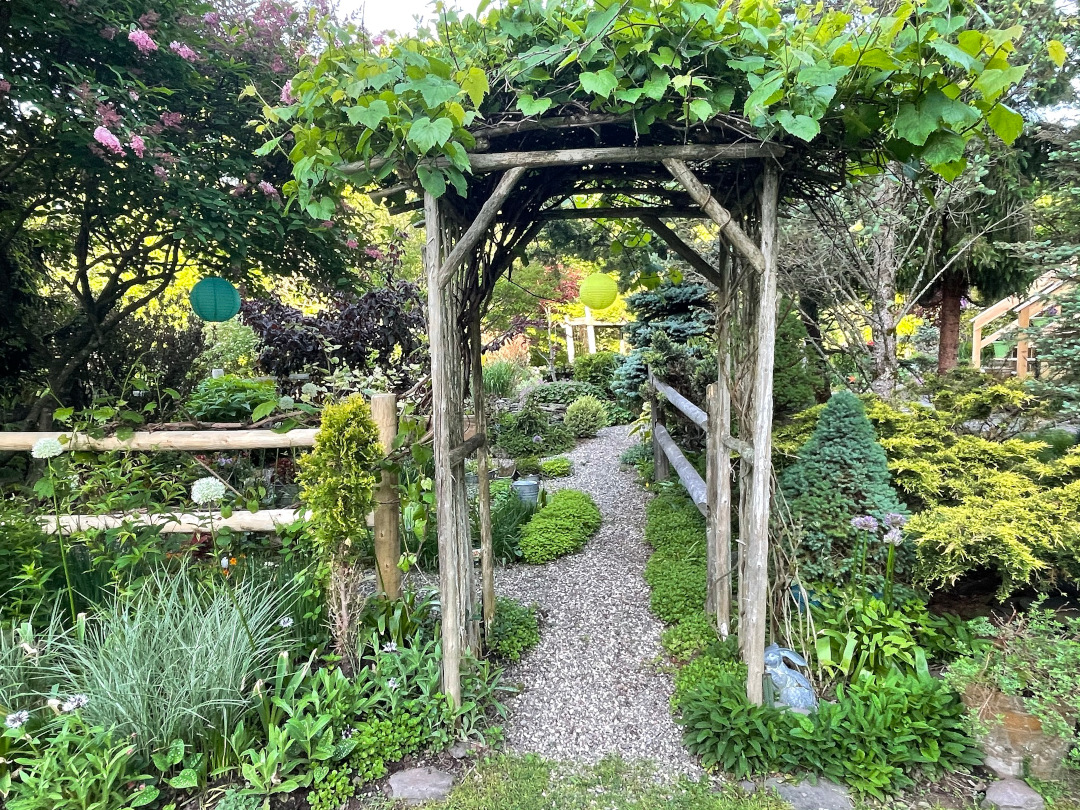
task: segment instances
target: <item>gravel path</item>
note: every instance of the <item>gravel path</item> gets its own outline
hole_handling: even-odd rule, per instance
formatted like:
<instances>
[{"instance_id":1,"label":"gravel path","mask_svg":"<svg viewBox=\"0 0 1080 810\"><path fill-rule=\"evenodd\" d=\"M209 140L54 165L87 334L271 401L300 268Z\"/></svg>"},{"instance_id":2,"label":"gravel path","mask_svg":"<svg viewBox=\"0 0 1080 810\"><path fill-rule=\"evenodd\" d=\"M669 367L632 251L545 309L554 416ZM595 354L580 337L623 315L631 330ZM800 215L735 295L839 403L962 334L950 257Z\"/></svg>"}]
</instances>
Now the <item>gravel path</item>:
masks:
<instances>
[{"instance_id":1,"label":"gravel path","mask_svg":"<svg viewBox=\"0 0 1080 810\"><path fill-rule=\"evenodd\" d=\"M525 690L510 701L511 715L507 729L508 748L558 759L593 762L612 752L631 760L651 760L663 774L700 774L701 770L681 744L681 732L670 716L671 677L659 671L661 623L649 611L649 590L642 573L650 552L643 539L646 493L636 482L635 472L619 469L619 454L635 440L626 425L602 430L596 439L584 443L568 454L574 464L573 476L546 483L548 489L575 488L591 493L602 513L605 523L582 551L541 566L520 565L496 571L497 593L541 606L541 643L508 673L508 681L521 683Z\"/></svg>"}]
</instances>

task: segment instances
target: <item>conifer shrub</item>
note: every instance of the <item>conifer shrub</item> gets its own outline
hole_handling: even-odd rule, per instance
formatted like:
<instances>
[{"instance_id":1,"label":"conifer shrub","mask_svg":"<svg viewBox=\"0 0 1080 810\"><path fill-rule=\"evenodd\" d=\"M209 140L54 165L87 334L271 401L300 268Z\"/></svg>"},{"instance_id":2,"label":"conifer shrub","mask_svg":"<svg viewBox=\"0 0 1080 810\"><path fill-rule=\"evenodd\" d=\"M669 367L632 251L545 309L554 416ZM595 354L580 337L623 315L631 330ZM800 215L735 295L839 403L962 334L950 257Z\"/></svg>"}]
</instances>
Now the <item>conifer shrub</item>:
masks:
<instances>
[{"instance_id":1,"label":"conifer shrub","mask_svg":"<svg viewBox=\"0 0 1080 810\"><path fill-rule=\"evenodd\" d=\"M581 438L594 437L600 429L606 426L608 421L607 411L603 403L593 396L585 396L578 399L569 406L565 414L564 425L575 437Z\"/></svg>"},{"instance_id":2,"label":"conifer shrub","mask_svg":"<svg viewBox=\"0 0 1080 810\"><path fill-rule=\"evenodd\" d=\"M583 548L589 537L599 529L602 519L599 511L591 497L586 493L575 490L560 490L551 499L547 505L534 515L522 529L520 547L525 561L534 564L541 564L578 551Z\"/></svg>"},{"instance_id":3,"label":"conifer shrub","mask_svg":"<svg viewBox=\"0 0 1080 810\"><path fill-rule=\"evenodd\" d=\"M884 523L886 514L906 512L891 485L887 459L859 399L849 392L837 392L822 411L811 438L798 452L798 460L784 471L780 484L794 521L801 531L798 553L804 579L834 579L850 572L860 542L866 542L867 533L853 527L851 522L856 516L869 515ZM874 544L868 551L867 559L882 564L886 551L886 544Z\"/></svg>"}]
</instances>

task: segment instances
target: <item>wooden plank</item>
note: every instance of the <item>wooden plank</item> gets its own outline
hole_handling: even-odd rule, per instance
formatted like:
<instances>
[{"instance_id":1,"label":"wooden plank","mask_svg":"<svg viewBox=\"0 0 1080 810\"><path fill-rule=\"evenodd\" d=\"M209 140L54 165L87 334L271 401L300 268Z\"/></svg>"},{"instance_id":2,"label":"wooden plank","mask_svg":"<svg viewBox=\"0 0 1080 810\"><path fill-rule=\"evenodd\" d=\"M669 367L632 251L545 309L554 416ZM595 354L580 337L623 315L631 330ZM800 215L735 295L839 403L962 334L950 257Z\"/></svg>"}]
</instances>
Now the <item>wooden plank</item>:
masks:
<instances>
[{"instance_id":1,"label":"wooden plank","mask_svg":"<svg viewBox=\"0 0 1080 810\"><path fill-rule=\"evenodd\" d=\"M541 221L582 220L595 219L638 219L663 217L668 218L700 219L709 217L700 208L681 206L597 206L595 207L567 208L551 208L537 214L534 220Z\"/></svg>"},{"instance_id":2,"label":"wooden plank","mask_svg":"<svg viewBox=\"0 0 1080 810\"><path fill-rule=\"evenodd\" d=\"M486 447L486 435L477 429L474 434L460 445L453 448L450 454L451 463L456 464L462 462L482 447Z\"/></svg>"},{"instance_id":3,"label":"wooden plank","mask_svg":"<svg viewBox=\"0 0 1080 810\"><path fill-rule=\"evenodd\" d=\"M224 528L245 532L276 532L307 516L308 512L291 509L269 509L255 512L236 510L226 519L218 512L203 511L168 513L146 513L138 512L95 515L63 515L58 518L54 515L43 515L38 519L44 531L66 535L81 531L100 529L105 530L119 528L126 525L161 527L161 533L191 534Z\"/></svg>"},{"instance_id":4,"label":"wooden plank","mask_svg":"<svg viewBox=\"0 0 1080 810\"><path fill-rule=\"evenodd\" d=\"M651 229L679 256L717 288L722 284L722 279L716 268L702 256L691 246L679 237L677 233L660 220L657 215L643 214L640 218L643 223Z\"/></svg>"},{"instance_id":5,"label":"wooden plank","mask_svg":"<svg viewBox=\"0 0 1080 810\"><path fill-rule=\"evenodd\" d=\"M126 441L113 436L96 439L86 435L67 432L0 432L0 451L29 451L41 438L53 438L61 441L66 450L86 450L98 452L117 451L217 450L225 451L255 449L301 448L314 446L317 429L299 428L283 433L270 430L167 430L152 432L136 432Z\"/></svg>"},{"instance_id":6,"label":"wooden plank","mask_svg":"<svg viewBox=\"0 0 1080 810\"><path fill-rule=\"evenodd\" d=\"M655 437L659 447L670 464L675 471L694 504L703 515L708 517L708 500L705 481L681 451L663 425L657 425Z\"/></svg>"},{"instance_id":7,"label":"wooden plank","mask_svg":"<svg viewBox=\"0 0 1080 810\"><path fill-rule=\"evenodd\" d=\"M469 155L470 169L477 174L506 170L514 167L539 168L601 164L619 164L659 162L666 159L696 162L724 161L781 157L785 148L777 144L746 141L732 144L691 144L639 147L606 147L524 152L500 152L481 154L473 153ZM374 158L368 161L357 161L339 165L336 170L344 174L356 174L380 169L387 161L382 158ZM426 165L436 168L447 168L452 164L446 157L426 161Z\"/></svg>"},{"instance_id":8,"label":"wooden plank","mask_svg":"<svg viewBox=\"0 0 1080 810\"><path fill-rule=\"evenodd\" d=\"M746 544L746 601L748 612L746 619L744 652L748 669L747 696L750 703L763 704L764 652L767 631L769 528L772 476L771 453L772 407L775 338L777 326L778 225L779 177L775 165L768 161L765 167L761 204L761 253L764 258L764 268L758 283L757 337L752 382L752 442L754 451L747 512L741 521L741 534Z\"/></svg>"},{"instance_id":9,"label":"wooden plank","mask_svg":"<svg viewBox=\"0 0 1080 810\"><path fill-rule=\"evenodd\" d=\"M655 388L664 395L668 402L676 408L696 425L704 430L708 429L708 414L672 387L665 383L654 375L652 379Z\"/></svg>"},{"instance_id":10,"label":"wooden plank","mask_svg":"<svg viewBox=\"0 0 1080 810\"><path fill-rule=\"evenodd\" d=\"M494 575L493 533L491 514L491 498L487 443L483 442L477 450L478 498L478 517L480 540L481 584L481 598L484 636L486 642L490 642L494 625L496 601ZM470 324L470 337L472 378L471 382L474 416L477 434L482 437L486 436L487 424L485 395L483 389L481 317L478 311Z\"/></svg>"},{"instance_id":11,"label":"wooden plank","mask_svg":"<svg viewBox=\"0 0 1080 810\"><path fill-rule=\"evenodd\" d=\"M500 179L490 197L486 200L467 230L455 244L438 271L437 280L440 289L447 284L467 254L476 248L488 232L494 222L496 215L526 170L519 165L508 169Z\"/></svg>"},{"instance_id":12,"label":"wooden plank","mask_svg":"<svg viewBox=\"0 0 1080 810\"><path fill-rule=\"evenodd\" d=\"M399 564L401 555L400 532L400 504L397 474L388 470L383 470L375 493L374 538L374 549L380 588L389 599L401 598L401 571ZM397 396L392 394L376 394L371 397L372 416L378 429L382 452L387 455L393 452L393 445L398 432Z\"/></svg>"},{"instance_id":13,"label":"wooden plank","mask_svg":"<svg viewBox=\"0 0 1080 810\"><path fill-rule=\"evenodd\" d=\"M656 379L650 367L648 373L648 380L649 384L648 391L650 407L650 431L652 439L653 461L653 479L658 482L667 480L670 474L668 459L661 448L658 436L663 420L662 404L656 394Z\"/></svg>"},{"instance_id":14,"label":"wooden plank","mask_svg":"<svg viewBox=\"0 0 1080 810\"><path fill-rule=\"evenodd\" d=\"M702 209L719 227L726 240L759 272L764 272L764 260L761 249L752 241L734 219L731 213L719 203L682 160L674 159L666 159L662 162L669 171L687 190Z\"/></svg>"}]
</instances>

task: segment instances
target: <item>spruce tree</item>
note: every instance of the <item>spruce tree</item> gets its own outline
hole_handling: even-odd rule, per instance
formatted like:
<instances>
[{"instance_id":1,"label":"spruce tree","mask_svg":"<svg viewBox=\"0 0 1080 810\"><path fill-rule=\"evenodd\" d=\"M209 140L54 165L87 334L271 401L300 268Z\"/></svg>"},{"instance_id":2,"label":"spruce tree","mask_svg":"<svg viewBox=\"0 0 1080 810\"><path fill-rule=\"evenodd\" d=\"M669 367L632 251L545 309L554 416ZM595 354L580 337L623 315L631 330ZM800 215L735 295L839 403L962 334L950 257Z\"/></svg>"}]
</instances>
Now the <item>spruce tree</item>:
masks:
<instances>
[{"instance_id":1,"label":"spruce tree","mask_svg":"<svg viewBox=\"0 0 1080 810\"><path fill-rule=\"evenodd\" d=\"M878 442L860 400L850 392L842 391L833 395L822 412L813 434L799 452L799 459L782 474L781 486L794 522L801 529L798 556L803 580L843 580L850 571L859 544L870 540L869 562L882 562L888 550L864 531L853 528L851 521L855 516L870 515L883 523L887 514L905 512L891 484L885 452Z\"/></svg>"}]
</instances>

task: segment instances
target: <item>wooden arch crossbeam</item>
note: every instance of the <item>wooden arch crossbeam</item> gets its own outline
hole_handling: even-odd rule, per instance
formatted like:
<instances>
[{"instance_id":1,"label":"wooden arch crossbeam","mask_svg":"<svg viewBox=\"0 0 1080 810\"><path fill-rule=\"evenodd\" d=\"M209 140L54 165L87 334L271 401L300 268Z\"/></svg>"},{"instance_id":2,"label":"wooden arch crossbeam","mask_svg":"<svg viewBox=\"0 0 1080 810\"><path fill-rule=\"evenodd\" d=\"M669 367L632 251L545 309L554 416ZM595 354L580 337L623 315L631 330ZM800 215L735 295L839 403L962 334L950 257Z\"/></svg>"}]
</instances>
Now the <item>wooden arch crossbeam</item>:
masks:
<instances>
[{"instance_id":1,"label":"wooden arch crossbeam","mask_svg":"<svg viewBox=\"0 0 1080 810\"><path fill-rule=\"evenodd\" d=\"M557 149L546 151L508 151L470 154L469 198L424 194L425 272L427 278L432 391L432 423L442 606L443 688L453 702L461 700L461 667L466 652L477 649L494 616L494 600L487 448L483 440L486 418L482 397L473 397L478 439L465 443L465 405L469 389L480 391L480 319L498 279L548 220L559 218L638 217L717 289L728 289L735 261L753 275L750 330L756 335L747 399L753 402L753 420L741 424L740 437L744 443L741 578L740 640L749 671L747 690L750 699L761 703L766 621L768 538L771 478L772 373L777 304L777 210L779 198L779 161L785 150L774 144L746 140L733 143L685 144ZM661 220L671 216L702 216L716 223L735 260L717 267L700 255ZM710 520L710 608L727 601L717 595L731 580L731 519L729 513ZM719 181L712 168L728 173L734 163L743 165L761 205L757 217L735 216L714 192ZM660 198L663 203L566 209L561 205L583 191L582 182L634 188L643 200ZM480 572L475 572L464 467L465 455L476 451L480 486ZM727 488L727 496L713 501L730 505L731 456L718 458L711 485ZM718 378L719 397L731 402L726 373ZM760 240L746 231L747 222L756 223ZM730 406L727 424L717 432L730 436ZM342 170L359 171L374 167L353 165ZM725 627L731 617L719 617Z\"/></svg>"}]
</instances>

